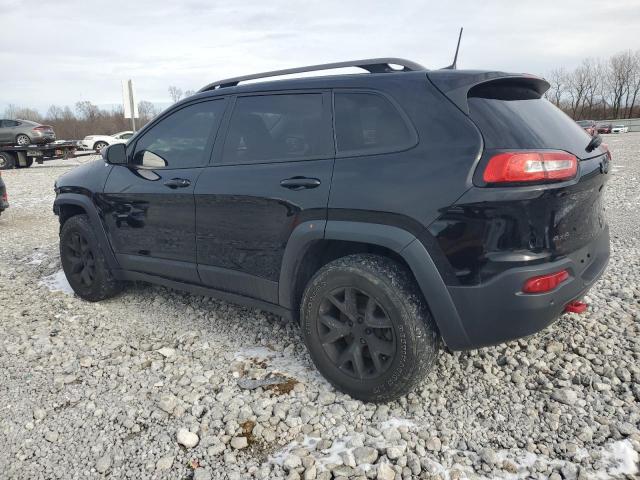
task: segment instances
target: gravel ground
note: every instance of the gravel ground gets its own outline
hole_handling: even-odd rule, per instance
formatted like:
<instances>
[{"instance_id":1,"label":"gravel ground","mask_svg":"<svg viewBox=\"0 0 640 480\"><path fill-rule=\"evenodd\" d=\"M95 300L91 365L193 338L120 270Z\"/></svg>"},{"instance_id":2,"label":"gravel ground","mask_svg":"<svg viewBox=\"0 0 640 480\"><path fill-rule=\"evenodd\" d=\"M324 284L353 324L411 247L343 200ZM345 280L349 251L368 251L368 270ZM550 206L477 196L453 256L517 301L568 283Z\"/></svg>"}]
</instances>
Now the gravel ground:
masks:
<instances>
[{"instance_id":1,"label":"gravel ground","mask_svg":"<svg viewBox=\"0 0 640 480\"><path fill-rule=\"evenodd\" d=\"M296 327L271 315L218 301L141 284L133 285L117 298L93 305L71 295L60 271L57 249L58 220L51 212L54 179L80 161L57 161L27 169L3 172L12 205L0 218L0 475L4 478L52 479L101 478L239 479L420 478L447 479L476 478L637 478L640 446L640 133L607 137L615 159L607 196L613 250L609 270L589 294L590 310L584 315L568 314L550 328L530 338L472 352L441 355L439 363L421 388L399 401L379 406L355 401L331 388L314 370Z\"/></svg>"}]
</instances>

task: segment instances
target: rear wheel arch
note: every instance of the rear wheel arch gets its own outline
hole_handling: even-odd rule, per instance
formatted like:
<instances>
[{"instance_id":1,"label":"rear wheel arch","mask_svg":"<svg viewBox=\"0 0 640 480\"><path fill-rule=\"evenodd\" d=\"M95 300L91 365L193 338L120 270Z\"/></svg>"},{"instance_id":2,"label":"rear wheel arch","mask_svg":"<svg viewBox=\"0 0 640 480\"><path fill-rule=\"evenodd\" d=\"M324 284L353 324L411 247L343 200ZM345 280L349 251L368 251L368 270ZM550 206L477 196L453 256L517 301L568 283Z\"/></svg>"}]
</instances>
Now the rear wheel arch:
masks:
<instances>
[{"instance_id":1,"label":"rear wheel arch","mask_svg":"<svg viewBox=\"0 0 640 480\"><path fill-rule=\"evenodd\" d=\"M446 344L453 349L462 349L470 343L452 299L439 271L426 248L412 233L395 226L352 221L315 222L324 224L324 235L316 231L313 235L309 234L309 228L304 223L298 226L291 236L285 252L279 285L279 303L292 311L296 319L304 289L309 281L318 270L328 263L339 258L358 253L368 253L392 259L408 269L431 311L434 320Z\"/></svg>"}]
</instances>

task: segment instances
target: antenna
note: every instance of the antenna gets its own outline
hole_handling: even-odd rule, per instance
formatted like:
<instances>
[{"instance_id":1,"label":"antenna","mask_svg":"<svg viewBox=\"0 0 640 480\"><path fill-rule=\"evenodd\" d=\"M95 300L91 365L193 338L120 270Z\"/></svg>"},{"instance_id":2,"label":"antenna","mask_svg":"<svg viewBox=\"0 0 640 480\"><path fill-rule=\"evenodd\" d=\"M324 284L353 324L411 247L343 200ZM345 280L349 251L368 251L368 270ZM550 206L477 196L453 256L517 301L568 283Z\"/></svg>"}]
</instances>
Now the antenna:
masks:
<instances>
[{"instance_id":1,"label":"antenna","mask_svg":"<svg viewBox=\"0 0 640 480\"><path fill-rule=\"evenodd\" d=\"M461 37L463 32L463 27L460 28L459 36L455 53L454 57L453 62L452 64L444 68L445 69L457 69L457 61L459 49L461 41Z\"/></svg>"}]
</instances>

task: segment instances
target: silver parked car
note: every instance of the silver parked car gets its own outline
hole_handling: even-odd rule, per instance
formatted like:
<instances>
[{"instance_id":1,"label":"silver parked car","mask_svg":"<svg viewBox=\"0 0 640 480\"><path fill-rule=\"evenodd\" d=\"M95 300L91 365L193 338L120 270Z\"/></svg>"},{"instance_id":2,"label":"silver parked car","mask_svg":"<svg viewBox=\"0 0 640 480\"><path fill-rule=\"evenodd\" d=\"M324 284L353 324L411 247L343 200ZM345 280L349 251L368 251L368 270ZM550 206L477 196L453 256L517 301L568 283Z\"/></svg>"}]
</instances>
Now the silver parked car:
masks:
<instances>
[{"instance_id":1,"label":"silver parked car","mask_svg":"<svg viewBox=\"0 0 640 480\"><path fill-rule=\"evenodd\" d=\"M52 127L48 125L42 125L32 121L16 119L0 119L0 144L7 144L25 146L33 144L40 144L52 142L56 139L55 134Z\"/></svg>"}]
</instances>

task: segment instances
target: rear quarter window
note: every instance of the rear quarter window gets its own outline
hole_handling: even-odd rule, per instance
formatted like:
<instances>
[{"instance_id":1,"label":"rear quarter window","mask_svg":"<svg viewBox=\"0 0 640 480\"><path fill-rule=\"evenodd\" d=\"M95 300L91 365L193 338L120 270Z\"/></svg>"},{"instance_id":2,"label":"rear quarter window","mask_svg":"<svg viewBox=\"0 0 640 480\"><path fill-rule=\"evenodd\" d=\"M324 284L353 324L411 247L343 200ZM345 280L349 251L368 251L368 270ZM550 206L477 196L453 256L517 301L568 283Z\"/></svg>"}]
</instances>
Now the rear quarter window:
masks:
<instances>
[{"instance_id":1,"label":"rear quarter window","mask_svg":"<svg viewBox=\"0 0 640 480\"><path fill-rule=\"evenodd\" d=\"M391 101L381 94L364 92L334 92L336 149L338 155L346 156L385 153L403 150L414 146L418 141L414 129L410 127L406 118Z\"/></svg>"},{"instance_id":2,"label":"rear quarter window","mask_svg":"<svg viewBox=\"0 0 640 480\"><path fill-rule=\"evenodd\" d=\"M544 98L537 98L525 95L499 96L469 96L468 101L470 116L482 132L486 148L505 149L560 149L571 153L583 159L586 154L585 149L591 138L576 122Z\"/></svg>"}]
</instances>

